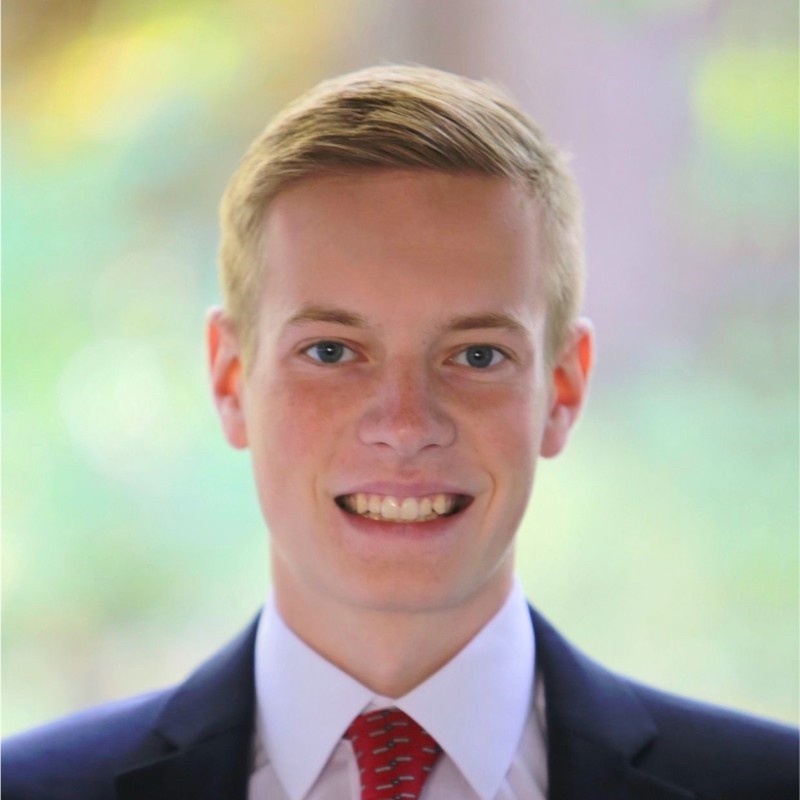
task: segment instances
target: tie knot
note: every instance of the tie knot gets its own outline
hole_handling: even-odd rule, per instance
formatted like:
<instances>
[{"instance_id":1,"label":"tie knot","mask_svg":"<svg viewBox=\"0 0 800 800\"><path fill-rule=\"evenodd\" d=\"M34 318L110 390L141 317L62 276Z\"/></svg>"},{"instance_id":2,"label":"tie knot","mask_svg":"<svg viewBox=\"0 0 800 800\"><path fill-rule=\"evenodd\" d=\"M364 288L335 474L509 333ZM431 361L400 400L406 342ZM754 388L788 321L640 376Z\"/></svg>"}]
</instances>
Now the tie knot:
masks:
<instances>
[{"instance_id":1,"label":"tie knot","mask_svg":"<svg viewBox=\"0 0 800 800\"><path fill-rule=\"evenodd\" d=\"M435 740L417 723L400 709L391 708L367 713L356 718L346 732L346 738L351 740L360 772L362 800L418 800L425 782L442 750Z\"/></svg>"}]
</instances>

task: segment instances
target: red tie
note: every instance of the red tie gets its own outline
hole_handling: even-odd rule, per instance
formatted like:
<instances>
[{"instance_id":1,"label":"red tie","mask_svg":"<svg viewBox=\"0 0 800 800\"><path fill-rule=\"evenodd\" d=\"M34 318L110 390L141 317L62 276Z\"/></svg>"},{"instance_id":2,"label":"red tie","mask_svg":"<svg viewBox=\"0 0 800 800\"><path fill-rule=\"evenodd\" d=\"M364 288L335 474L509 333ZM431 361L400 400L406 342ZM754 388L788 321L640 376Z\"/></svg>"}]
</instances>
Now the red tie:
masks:
<instances>
[{"instance_id":1,"label":"red tie","mask_svg":"<svg viewBox=\"0 0 800 800\"><path fill-rule=\"evenodd\" d=\"M362 800L415 800L419 798L426 780L442 750L434 739L410 717L398 708L392 708L363 714L356 718L344 735L352 742L360 772Z\"/></svg>"}]
</instances>

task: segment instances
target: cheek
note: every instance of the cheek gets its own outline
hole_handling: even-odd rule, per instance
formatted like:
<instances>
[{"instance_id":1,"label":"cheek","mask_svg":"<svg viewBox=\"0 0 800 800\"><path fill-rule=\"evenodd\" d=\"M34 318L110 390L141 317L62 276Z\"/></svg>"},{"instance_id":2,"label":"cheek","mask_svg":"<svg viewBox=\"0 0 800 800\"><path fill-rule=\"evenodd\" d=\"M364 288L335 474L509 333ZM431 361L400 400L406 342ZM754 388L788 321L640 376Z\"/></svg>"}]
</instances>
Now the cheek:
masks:
<instances>
[{"instance_id":1,"label":"cheek","mask_svg":"<svg viewBox=\"0 0 800 800\"><path fill-rule=\"evenodd\" d=\"M483 450L498 472L519 472L522 479L528 476L536 459L543 429L543 408L535 393L523 386L504 386L500 387L486 387L482 392L461 394L462 429L472 437L477 447Z\"/></svg>"},{"instance_id":2,"label":"cheek","mask_svg":"<svg viewBox=\"0 0 800 800\"><path fill-rule=\"evenodd\" d=\"M515 535L529 502L534 480L539 449L542 436L541 410L530 393L520 392L498 406L490 424L493 435L490 441L491 452L488 467L492 474L494 493L489 512L495 530L506 533L500 541L507 541Z\"/></svg>"},{"instance_id":3,"label":"cheek","mask_svg":"<svg viewBox=\"0 0 800 800\"><path fill-rule=\"evenodd\" d=\"M288 482L290 473L322 466L336 448L336 444L341 438L347 416L348 396L341 388L321 385L316 381L293 379L266 385L259 398L250 398L259 405L251 408L250 446L261 473L270 473L277 484Z\"/></svg>"}]
</instances>

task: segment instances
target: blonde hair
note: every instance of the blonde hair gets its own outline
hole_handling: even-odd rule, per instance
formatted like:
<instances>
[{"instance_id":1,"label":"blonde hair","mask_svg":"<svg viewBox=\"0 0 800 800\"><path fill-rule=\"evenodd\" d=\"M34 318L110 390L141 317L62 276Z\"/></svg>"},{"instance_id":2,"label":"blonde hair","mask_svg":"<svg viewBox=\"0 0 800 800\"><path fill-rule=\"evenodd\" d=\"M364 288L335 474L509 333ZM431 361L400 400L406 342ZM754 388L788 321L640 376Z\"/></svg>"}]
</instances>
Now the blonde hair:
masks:
<instances>
[{"instance_id":1,"label":"blonde hair","mask_svg":"<svg viewBox=\"0 0 800 800\"><path fill-rule=\"evenodd\" d=\"M221 206L221 278L225 308L242 342L245 363L253 353L259 294L267 258L260 248L264 216L271 200L290 183L327 173L358 169L422 169L456 173L475 173L509 178L527 190L540 206L546 261L545 287L548 294L547 343L550 358L558 353L570 325L579 311L583 287L583 234L580 196L562 153L545 139L540 127L494 86L429 68L413 66L383 66L369 68L323 82L287 106L252 143L226 189Z\"/></svg>"}]
</instances>

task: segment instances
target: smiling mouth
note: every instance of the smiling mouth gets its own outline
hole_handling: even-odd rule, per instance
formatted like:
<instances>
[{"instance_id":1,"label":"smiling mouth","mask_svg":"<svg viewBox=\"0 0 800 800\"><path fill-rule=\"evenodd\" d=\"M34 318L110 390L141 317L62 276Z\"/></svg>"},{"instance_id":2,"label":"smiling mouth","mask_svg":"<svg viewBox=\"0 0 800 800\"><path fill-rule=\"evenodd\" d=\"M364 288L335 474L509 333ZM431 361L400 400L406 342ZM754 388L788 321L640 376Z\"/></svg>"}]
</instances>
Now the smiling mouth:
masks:
<instances>
[{"instance_id":1,"label":"smiling mouth","mask_svg":"<svg viewBox=\"0 0 800 800\"><path fill-rule=\"evenodd\" d=\"M425 522L455 515L466 508L472 501L471 496L458 494L437 494L428 496L399 498L391 495L368 494L359 492L354 494L342 495L335 498L336 504L347 513L377 521L411 523Z\"/></svg>"}]
</instances>

